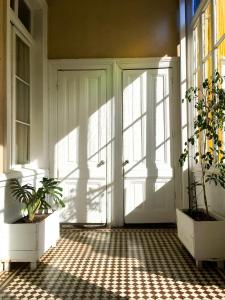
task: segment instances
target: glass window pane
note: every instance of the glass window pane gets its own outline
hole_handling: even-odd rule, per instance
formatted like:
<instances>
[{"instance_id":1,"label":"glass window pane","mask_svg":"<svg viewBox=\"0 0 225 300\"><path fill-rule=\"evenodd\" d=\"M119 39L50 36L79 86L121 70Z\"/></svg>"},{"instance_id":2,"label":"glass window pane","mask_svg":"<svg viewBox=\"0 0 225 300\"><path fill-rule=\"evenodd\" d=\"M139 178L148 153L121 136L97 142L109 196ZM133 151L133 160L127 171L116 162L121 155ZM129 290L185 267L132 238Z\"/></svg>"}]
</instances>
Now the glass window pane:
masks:
<instances>
[{"instance_id":1,"label":"glass window pane","mask_svg":"<svg viewBox=\"0 0 225 300\"><path fill-rule=\"evenodd\" d=\"M205 58L209 53L211 50L212 33L211 26L211 20L212 22L211 13L211 2L207 7L203 15L203 53Z\"/></svg>"},{"instance_id":2,"label":"glass window pane","mask_svg":"<svg viewBox=\"0 0 225 300\"><path fill-rule=\"evenodd\" d=\"M16 163L19 164L25 164L29 162L29 126L24 125L19 123L16 123Z\"/></svg>"},{"instance_id":3,"label":"glass window pane","mask_svg":"<svg viewBox=\"0 0 225 300\"><path fill-rule=\"evenodd\" d=\"M200 55L199 38L199 31L200 29L199 22L193 32L193 36L194 50L194 70L196 70L199 66L201 60Z\"/></svg>"},{"instance_id":4,"label":"glass window pane","mask_svg":"<svg viewBox=\"0 0 225 300\"><path fill-rule=\"evenodd\" d=\"M18 16L21 21L26 28L30 33L31 30L31 12L29 8L25 2L24 0L19 0L18 7Z\"/></svg>"},{"instance_id":5,"label":"glass window pane","mask_svg":"<svg viewBox=\"0 0 225 300\"><path fill-rule=\"evenodd\" d=\"M219 46L217 52L217 60L218 66L217 66L219 73L223 76L225 76L225 39ZM218 135L219 133L219 139L223 142L225 141L224 136L225 138L223 130L219 130ZM223 88L225 88L225 82L223 82ZM218 156L221 158L222 156L223 155Z\"/></svg>"},{"instance_id":6,"label":"glass window pane","mask_svg":"<svg viewBox=\"0 0 225 300\"><path fill-rule=\"evenodd\" d=\"M212 57L210 56L206 61L204 65L204 76L205 80L206 78L210 80L212 79L212 74L213 76L212 71L213 73L212 68ZM207 151L208 151L212 152L211 151L210 147L211 149L213 146L213 141L211 140L207 140ZM210 97L209 100L210 102Z\"/></svg>"},{"instance_id":7,"label":"glass window pane","mask_svg":"<svg viewBox=\"0 0 225 300\"><path fill-rule=\"evenodd\" d=\"M200 0L193 0L192 5L193 5L192 10L194 15L196 11L197 10L200 3Z\"/></svg>"},{"instance_id":8,"label":"glass window pane","mask_svg":"<svg viewBox=\"0 0 225 300\"><path fill-rule=\"evenodd\" d=\"M205 78L211 79L212 77L212 57L210 56L206 61L204 64L204 78L207 79Z\"/></svg>"},{"instance_id":9,"label":"glass window pane","mask_svg":"<svg viewBox=\"0 0 225 300\"><path fill-rule=\"evenodd\" d=\"M11 9L15 10L15 0L10 0L10 5Z\"/></svg>"},{"instance_id":10,"label":"glass window pane","mask_svg":"<svg viewBox=\"0 0 225 300\"><path fill-rule=\"evenodd\" d=\"M216 9L217 15L217 40L219 40L225 33L225 1L223 0L217 0L217 11Z\"/></svg>"},{"instance_id":11,"label":"glass window pane","mask_svg":"<svg viewBox=\"0 0 225 300\"><path fill-rule=\"evenodd\" d=\"M18 76L25 81L29 83L30 79L30 57L29 48L17 35L16 38L16 75Z\"/></svg>"},{"instance_id":12,"label":"glass window pane","mask_svg":"<svg viewBox=\"0 0 225 300\"><path fill-rule=\"evenodd\" d=\"M17 120L23 122L28 123L30 122L29 117L29 94L29 86L28 86L19 80L17 78L16 83L16 118Z\"/></svg>"},{"instance_id":13,"label":"glass window pane","mask_svg":"<svg viewBox=\"0 0 225 300\"><path fill-rule=\"evenodd\" d=\"M217 53L218 69L219 73L223 76L225 76L225 40L219 45Z\"/></svg>"}]
</instances>

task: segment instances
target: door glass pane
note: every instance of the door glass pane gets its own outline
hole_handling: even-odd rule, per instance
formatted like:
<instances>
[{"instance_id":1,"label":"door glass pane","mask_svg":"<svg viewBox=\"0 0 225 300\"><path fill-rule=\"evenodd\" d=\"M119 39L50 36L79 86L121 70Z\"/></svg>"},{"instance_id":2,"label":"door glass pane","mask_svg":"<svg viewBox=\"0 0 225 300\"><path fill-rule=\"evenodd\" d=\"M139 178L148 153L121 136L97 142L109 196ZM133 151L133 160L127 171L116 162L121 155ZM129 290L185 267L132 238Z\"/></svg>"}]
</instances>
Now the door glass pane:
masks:
<instances>
[{"instance_id":1,"label":"door glass pane","mask_svg":"<svg viewBox=\"0 0 225 300\"><path fill-rule=\"evenodd\" d=\"M30 122L29 117L29 86L17 79L16 82L16 93L17 97L16 110L16 118L17 120L23 122L28 123Z\"/></svg>"},{"instance_id":2,"label":"door glass pane","mask_svg":"<svg viewBox=\"0 0 225 300\"><path fill-rule=\"evenodd\" d=\"M219 40L225 33L225 1L223 0L217 0L217 40Z\"/></svg>"},{"instance_id":3,"label":"door glass pane","mask_svg":"<svg viewBox=\"0 0 225 300\"><path fill-rule=\"evenodd\" d=\"M29 8L25 2L24 0L19 0L18 7L18 16L21 21L26 28L30 33L31 30L31 12Z\"/></svg>"},{"instance_id":4,"label":"door glass pane","mask_svg":"<svg viewBox=\"0 0 225 300\"><path fill-rule=\"evenodd\" d=\"M203 49L204 47L203 51L204 57L211 51L211 45L212 37L211 22L212 18L211 17L211 4L209 4L206 9L203 15Z\"/></svg>"},{"instance_id":5,"label":"door glass pane","mask_svg":"<svg viewBox=\"0 0 225 300\"><path fill-rule=\"evenodd\" d=\"M19 123L16 123L16 163L19 164L25 164L29 162L29 126L24 125Z\"/></svg>"},{"instance_id":6,"label":"door glass pane","mask_svg":"<svg viewBox=\"0 0 225 300\"><path fill-rule=\"evenodd\" d=\"M30 79L30 57L29 48L17 35L16 38L16 75L18 76L25 81L29 83Z\"/></svg>"}]
</instances>

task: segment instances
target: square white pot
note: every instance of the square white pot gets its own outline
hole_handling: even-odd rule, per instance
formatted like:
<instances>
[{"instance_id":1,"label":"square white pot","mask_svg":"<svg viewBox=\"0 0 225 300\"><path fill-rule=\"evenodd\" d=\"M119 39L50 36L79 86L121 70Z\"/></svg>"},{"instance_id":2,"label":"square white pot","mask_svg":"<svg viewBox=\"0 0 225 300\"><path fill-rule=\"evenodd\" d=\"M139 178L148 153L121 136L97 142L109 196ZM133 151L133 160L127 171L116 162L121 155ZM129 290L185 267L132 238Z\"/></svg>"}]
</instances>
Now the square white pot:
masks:
<instances>
[{"instance_id":1,"label":"square white pot","mask_svg":"<svg viewBox=\"0 0 225 300\"><path fill-rule=\"evenodd\" d=\"M199 265L203 261L207 261L207 260L220 262L225 260L225 219L212 214L216 219L216 221L195 221L183 211L179 209L176 210L177 220L177 224L178 236L180 240L196 261L196 264Z\"/></svg>"},{"instance_id":2,"label":"square white pot","mask_svg":"<svg viewBox=\"0 0 225 300\"><path fill-rule=\"evenodd\" d=\"M30 262L32 269L36 268L36 263L44 253L46 251L52 246L55 246L60 235L59 228L59 213L55 211L40 222L36 223L23 223L9 224L5 223L1 228L0 239L2 246L0 252L0 259L4 264L5 270L9 269L10 262Z\"/></svg>"}]
</instances>

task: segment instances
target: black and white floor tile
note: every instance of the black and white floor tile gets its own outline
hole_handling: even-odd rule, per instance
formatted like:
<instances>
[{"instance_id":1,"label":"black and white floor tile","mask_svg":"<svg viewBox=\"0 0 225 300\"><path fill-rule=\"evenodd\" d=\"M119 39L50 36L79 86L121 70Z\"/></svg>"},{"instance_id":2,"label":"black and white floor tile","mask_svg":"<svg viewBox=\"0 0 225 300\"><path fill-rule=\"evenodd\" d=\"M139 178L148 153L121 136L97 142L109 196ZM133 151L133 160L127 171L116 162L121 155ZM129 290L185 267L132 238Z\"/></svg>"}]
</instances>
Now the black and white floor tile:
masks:
<instances>
[{"instance_id":1,"label":"black and white floor tile","mask_svg":"<svg viewBox=\"0 0 225 300\"><path fill-rule=\"evenodd\" d=\"M93 299L140 299L165 299L170 300L187 299L225 299L225 274L212 264L207 264L201 269L197 269L194 261L177 239L176 229L166 229L63 229L60 241L55 248L50 249L42 258L35 271L30 271L27 264L20 265L10 272L0 274L0 300L9 300L13 299L32 300Z\"/></svg>"}]
</instances>

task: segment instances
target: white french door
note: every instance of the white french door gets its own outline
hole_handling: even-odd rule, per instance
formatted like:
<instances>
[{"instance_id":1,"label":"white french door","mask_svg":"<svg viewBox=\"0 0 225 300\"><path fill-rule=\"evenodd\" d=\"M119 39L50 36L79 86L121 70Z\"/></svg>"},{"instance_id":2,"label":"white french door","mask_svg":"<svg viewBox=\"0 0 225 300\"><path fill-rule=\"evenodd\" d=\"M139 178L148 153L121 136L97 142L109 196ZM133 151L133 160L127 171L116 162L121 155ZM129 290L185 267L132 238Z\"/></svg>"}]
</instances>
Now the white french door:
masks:
<instances>
[{"instance_id":1,"label":"white french door","mask_svg":"<svg viewBox=\"0 0 225 300\"><path fill-rule=\"evenodd\" d=\"M173 140L172 136L173 129L172 120L173 116L171 107L172 103L172 89L170 69L144 69L142 70L124 70L123 73L123 177L124 185L124 217L125 223L148 223L171 222L175 222L175 191L173 173Z\"/></svg>"},{"instance_id":2,"label":"white french door","mask_svg":"<svg viewBox=\"0 0 225 300\"><path fill-rule=\"evenodd\" d=\"M104 70L93 70L85 71L58 71L58 97L57 101L58 105L58 123L57 164L57 174L63 188L66 206L61 212L61 222L76 223L106 223L106 105L106 75Z\"/></svg>"}]
</instances>

